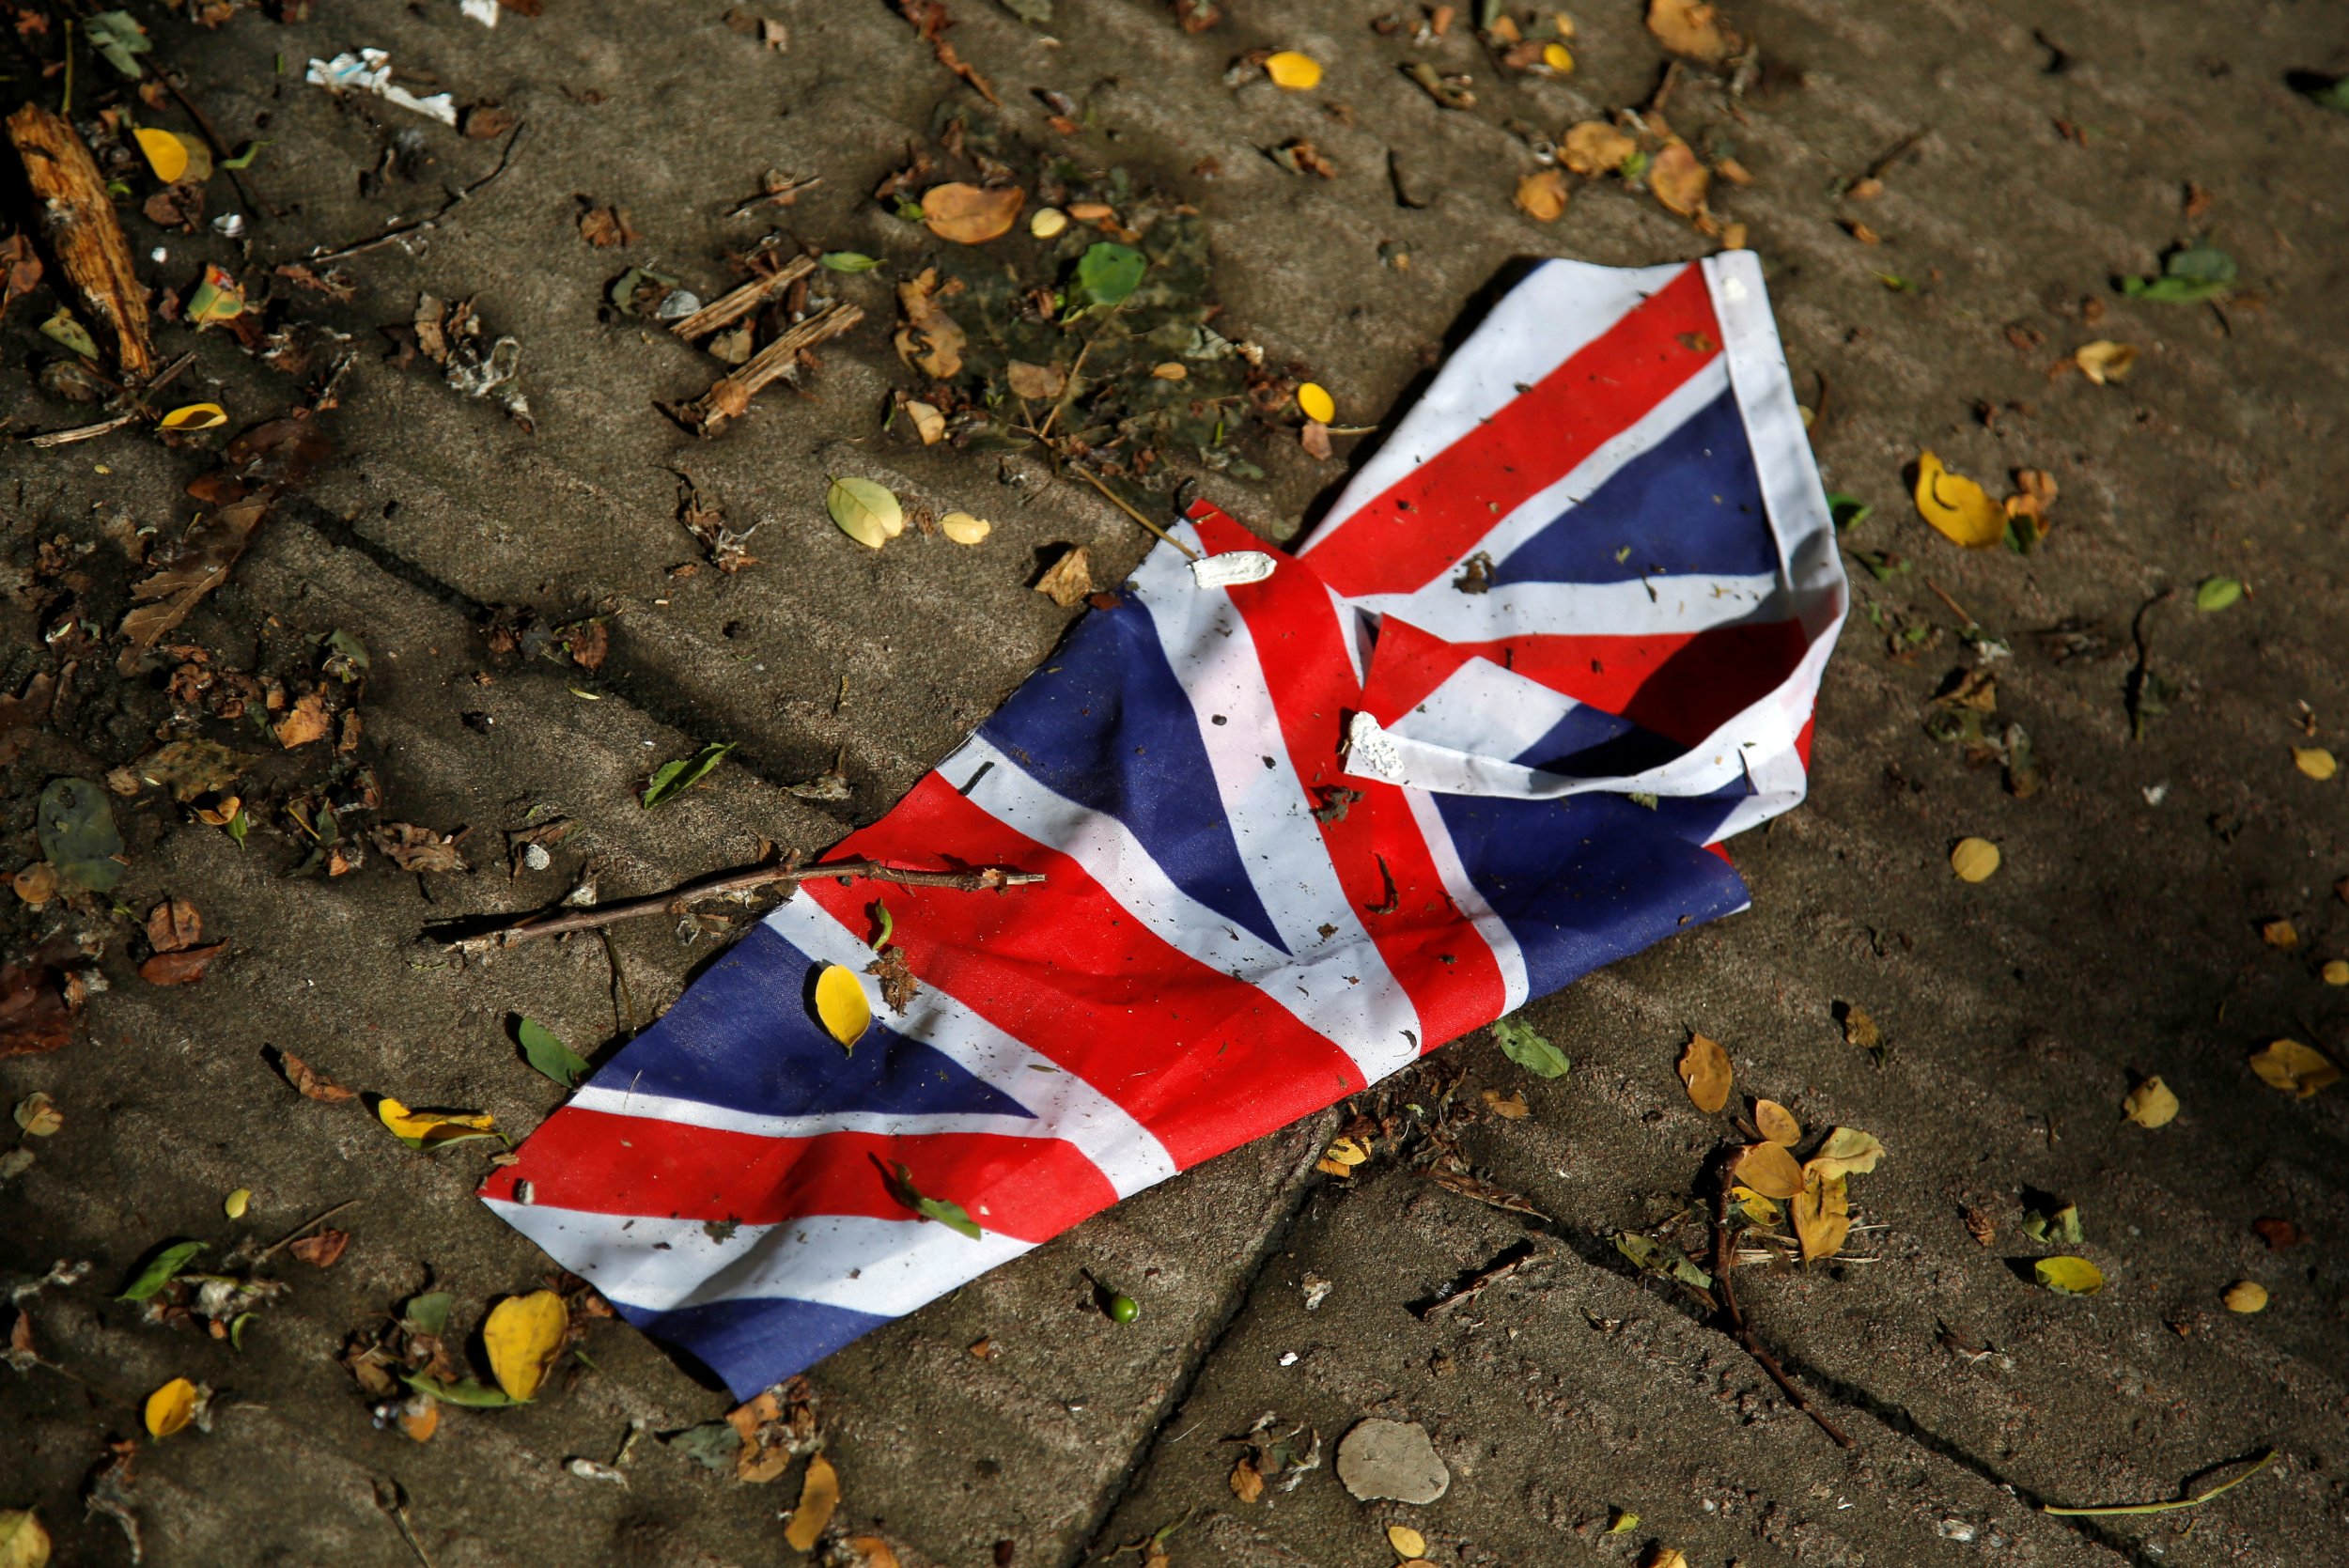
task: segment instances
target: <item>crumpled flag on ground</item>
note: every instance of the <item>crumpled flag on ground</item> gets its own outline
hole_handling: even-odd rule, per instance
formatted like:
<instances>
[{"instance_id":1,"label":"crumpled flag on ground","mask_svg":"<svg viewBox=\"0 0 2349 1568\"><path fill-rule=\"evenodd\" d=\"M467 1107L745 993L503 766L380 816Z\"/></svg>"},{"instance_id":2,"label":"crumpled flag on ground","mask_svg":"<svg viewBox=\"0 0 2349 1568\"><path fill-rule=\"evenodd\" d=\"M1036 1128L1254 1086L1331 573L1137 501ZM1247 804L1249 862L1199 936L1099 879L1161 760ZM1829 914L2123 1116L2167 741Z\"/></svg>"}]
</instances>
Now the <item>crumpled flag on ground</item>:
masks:
<instances>
[{"instance_id":1,"label":"crumpled flag on ground","mask_svg":"<svg viewBox=\"0 0 2349 1568\"><path fill-rule=\"evenodd\" d=\"M1598 967L1749 902L1718 842L1800 800L1815 690L1847 603L1833 533L1753 256L1735 252L1695 264L1627 271L1551 260L1524 278L1471 336L1297 555L1273 551L1205 502L1178 528L1206 568L1159 544L1113 608L1087 613L1051 660L893 811L834 851L908 866L992 862L1048 873L1046 882L1001 893L821 881L803 885L577 1093L481 1190L486 1202L643 1328L693 1355L744 1398L1152 1184L1325 1107ZM897 1014L864 976L878 1025L847 1055L812 1016L812 977L827 963L865 970L872 900L884 895L920 993ZM985 1232L975 1240L911 1211L891 1172L902 1163L921 1194L958 1203Z\"/></svg>"}]
</instances>

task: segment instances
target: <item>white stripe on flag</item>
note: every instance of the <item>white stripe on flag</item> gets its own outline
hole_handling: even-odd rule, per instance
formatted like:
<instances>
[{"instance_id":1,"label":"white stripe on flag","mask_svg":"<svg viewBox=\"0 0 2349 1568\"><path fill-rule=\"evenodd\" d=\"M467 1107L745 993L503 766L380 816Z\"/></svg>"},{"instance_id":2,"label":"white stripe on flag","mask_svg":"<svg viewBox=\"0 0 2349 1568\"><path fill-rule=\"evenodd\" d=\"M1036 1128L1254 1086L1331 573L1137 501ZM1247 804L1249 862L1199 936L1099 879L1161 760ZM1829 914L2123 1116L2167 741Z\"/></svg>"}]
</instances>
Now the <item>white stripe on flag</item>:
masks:
<instances>
[{"instance_id":1,"label":"white stripe on flag","mask_svg":"<svg viewBox=\"0 0 2349 1568\"><path fill-rule=\"evenodd\" d=\"M1459 593L1445 580L1436 588L1410 594L1366 596L1354 602L1381 614L1391 613L1449 643L1474 643L1539 635L1615 636L1678 636L1727 626L1796 619L1797 608L1775 575L1733 576L1667 576L1610 583L1515 582L1478 596Z\"/></svg>"},{"instance_id":2,"label":"white stripe on flag","mask_svg":"<svg viewBox=\"0 0 2349 1568\"><path fill-rule=\"evenodd\" d=\"M975 1241L933 1221L826 1215L769 1225L738 1225L720 1240L702 1220L602 1214L486 1199L499 1215L574 1272L592 1279L610 1300L644 1311L665 1312L731 1300L786 1296L888 1318L901 1316L1032 1249L1034 1244L990 1231Z\"/></svg>"},{"instance_id":3,"label":"white stripe on flag","mask_svg":"<svg viewBox=\"0 0 2349 1568\"><path fill-rule=\"evenodd\" d=\"M591 1085L577 1092L565 1108L776 1139L805 1139L839 1132L894 1137L918 1137L949 1134L986 1134L1013 1137L1060 1136L1042 1118L974 1113L902 1114L876 1111L845 1111L799 1116L765 1115L700 1101Z\"/></svg>"}]
</instances>

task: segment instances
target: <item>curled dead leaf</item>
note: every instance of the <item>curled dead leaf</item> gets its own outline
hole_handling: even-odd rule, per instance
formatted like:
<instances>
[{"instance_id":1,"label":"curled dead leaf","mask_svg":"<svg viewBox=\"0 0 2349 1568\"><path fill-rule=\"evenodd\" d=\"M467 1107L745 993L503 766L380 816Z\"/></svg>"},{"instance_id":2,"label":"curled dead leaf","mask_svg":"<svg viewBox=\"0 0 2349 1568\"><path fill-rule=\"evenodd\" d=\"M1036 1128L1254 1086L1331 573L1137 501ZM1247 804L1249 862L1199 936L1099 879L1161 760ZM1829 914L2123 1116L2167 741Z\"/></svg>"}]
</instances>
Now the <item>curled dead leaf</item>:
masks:
<instances>
[{"instance_id":1,"label":"curled dead leaf","mask_svg":"<svg viewBox=\"0 0 2349 1568\"><path fill-rule=\"evenodd\" d=\"M1667 143L1652 163L1646 176L1651 190L1666 209L1683 217L1695 217L1703 210L1712 174L1686 143L1676 138Z\"/></svg>"},{"instance_id":2,"label":"curled dead leaf","mask_svg":"<svg viewBox=\"0 0 2349 1568\"><path fill-rule=\"evenodd\" d=\"M1073 608L1094 592L1088 551L1081 546L1071 546L1035 583L1035 590L1045 595L1063 609Z\"/></svg>"},{"instance_id":3,"label":"curled dead leaf","mask_svg":"<svg viewBox=\"0 0 2349 1568\"><path fill-rule=\"evenodd\" d=\"M1720 23L1716 7L1694 0L1651 0L1646 23L1648 29L1669 52L1709 63L1725 61L1737 53L1743 41Z\"/></svg>"},{"instance_id":4,"label":"curled dead leaf","mask_svg":"<svg viewBox=\"0 0 2349 1568\"><path fill-rule=\"evenodd\" d=\"M784 1534L786 1541L795 1550L805 1552L811 1549L828 1526L841 1498L836 1467L820 1452L811 1457L803 1476L801 1495Z\"/></svg>"},{"instance_id":5,"label":"curled dead leaf","mask_svg":"<svg viewBox=\"0 0 2349 1568\"><path fill-rule=\"evenodd\" d=\"M1717 1112L1726 1106L1733 1078L1731 1063L1720 1045L1703 1034L1692 1034L1677 1066L1691 1101L1705 1113Z\"/></svg>"},{"instance_id":6,"label":"curled dead leaf","mask_svg":"<svg viewBox=\"0 0 2349 1568\"><path fill-rule=\"evenodd\" d=\"M959 181L934 186L923 195L921 204L924 223L936 236L954 242L975 245L998 239L1012 229L1025 202L1025 192L1017 187L981 187Z\"/></svg>"},{"instance_id":7,"label":"curled dead leaf","mask_svg":"<svg viewBox=\"0 0 2349 1568\"><path fill-rule=\"evenodd\" d=\"M2007 517L1979 483L1948 471L1937 455L1927 449L1920 454L1914 500L1921 516L1946 537L1967 549L1984 549L2000 543L2005 537Z\"/></svg>"},{"instance_id":8,"label":"curled dead leaf","mask_svg":"<svg viewBox=\"0 0 2349 1568\"><path fill-rule=\"evenodd\" d=\"M1561 145L1561 159L1566 168L1575 174L1592 177L1616 173L1638 148L1637 141L1608 122L1595 120L1579 123L1568 130Z\"/></svg>"},{"instance_id":9,"label":"curled dead leaf","mask_svg":"<svg viewBox=\"0 0 2349 1568\"><path fill-rule=\"evenodd\" d=\"M2135 364L2139 351L2133 346L2108 340L2097 340L2081 346L2075 353L2074 361L2082 373L2094 384L2117 383L2124 380Z\"/></svg>"}]
</instances>

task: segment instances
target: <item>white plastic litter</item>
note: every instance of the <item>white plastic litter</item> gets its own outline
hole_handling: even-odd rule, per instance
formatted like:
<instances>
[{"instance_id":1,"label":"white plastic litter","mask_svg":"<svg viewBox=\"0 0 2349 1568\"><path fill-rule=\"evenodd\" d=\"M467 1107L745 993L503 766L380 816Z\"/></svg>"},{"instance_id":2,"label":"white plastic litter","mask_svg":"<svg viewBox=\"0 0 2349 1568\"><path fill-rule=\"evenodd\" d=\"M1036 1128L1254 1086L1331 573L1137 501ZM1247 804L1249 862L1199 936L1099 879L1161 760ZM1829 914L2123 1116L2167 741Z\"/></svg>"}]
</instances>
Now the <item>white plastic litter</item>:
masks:
<instances>
[{"instance_id":1,"label":"white plastic litter","mask_svg":"<svg viewBox=\"0 0 2349 1568\"><path fill-rule=\"evenodd\" d=\"M423 99L391 83L392 69L387 52L366 47L355 54L347 51L329 61L311 59L305 80L334 92L359 91L384 98L388 101L455 127L459 116L452 96L445 91Z\"/></svg>"},{"instance_id":2,"label":"white plastic litter","mask_svg":"<svg viewBox=\"0 0 2349 1568\"><path fill-rule=\"evenodd\" d=\"M460 0L460 8L463 15L488 27L493 28L498 24L500 7L497 0Z\"/></svg>"},{"instance_id":3,"label":"white plastic litter","mask_svg":"<svg viewBox=\"0 0 2349 1568\"><path fill-rule=\"evenodd\" d=\"M1273 575L1277 563L1269 553L1253 551L1233 551L1195 560L1190 563L1190 568L1198 586L1207 589L1220 589L1263 582Z\"/></svg>"}]
</instances>

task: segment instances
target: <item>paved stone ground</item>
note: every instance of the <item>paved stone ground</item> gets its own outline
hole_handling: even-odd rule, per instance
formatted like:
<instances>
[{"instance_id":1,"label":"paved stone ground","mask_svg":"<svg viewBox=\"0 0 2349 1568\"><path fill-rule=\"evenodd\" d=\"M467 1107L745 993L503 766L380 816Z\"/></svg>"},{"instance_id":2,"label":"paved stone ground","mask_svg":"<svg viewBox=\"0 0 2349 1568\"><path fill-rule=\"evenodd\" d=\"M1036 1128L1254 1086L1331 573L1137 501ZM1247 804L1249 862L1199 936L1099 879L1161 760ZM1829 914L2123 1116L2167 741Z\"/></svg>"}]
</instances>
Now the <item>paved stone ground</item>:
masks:
<instances>
[{"instance_id":1,"label":"paved stone ground","mask_svg":"<svg viewBox=\"0 0 2349 1568\"><path fill-rule=\"evenodd\" d=\"M1829 482L1877 505L1860 543L1914 556L1919 571L1855 589L1863 610L1938 627L1921 654L1891 659L1866 613L1830 668L1812 803L1736 846L1751 912L1691 934L1530 1010L1576 1060L1559 1082L1528 1081L1484 1038L1459 1043L1399 1087L1524 1090L1533 1114L1477 1124L1464 1149L1493 1179L1532 1195L1553 1225L1463 1201L1380 1164L1348 1183L1311 1173L1330 1122L1291 1129L1152 1191L824 1363L843 1522L887 1536L907 1564L1105 1561L1153 1530L1179 1561L1365 1567L1392 1560L1378 1526L1408 1519L1440 1563L1632 1562L1657 1542L1698 1563L2156 1565L2330 1561L2349 1529L2349 1188L2341 1092L2291 1103L2246 1070L2245 1050L2279 1032L2346 1043L2316 963L2349 951L2343 787L2295 772L2302 705L2329 737L2343 721L2344 118L2295 97L2288 72L2349 68L2341 16L2310 1L1731 5L1770 58L1801 73L1767 78L1733 122L1715 89L1684 84L1672 105L1686 131L1715 127L1757 179L1726 194L1763 256ZM888 316L887 280L925 241L863 198L934 104L957 89L876 0L772 0L788 53L761 53L714 1L558 0L492 34L450 7L321 7L315 21L155 31L225 135L272 138L248 177L283 214L259 226L251 254L278 260L428 210L496 150L300 85L300 62L373 44L532 128L508 172L413 254L375 250L351 265L363 289L334 323L369 342L422 292L472 295L524 349L539 431L365 356L334 419L341 450L191 626L215 646L350 627L377 655L367 694L390 815L490 831L558 804L583 825L546 873L290 880L282 841L233 846L147 807L123 902L196 897L234 958L196 988L157 990L123 964L68 1050L0 1063L0 1094L44 1089L69 1129L1 1196L0 1265L95 1260L76 1290L42 1297L42 1343L78 1381L40 1373L0 1383L0 1507L38 1502L70 1562L126 1555L74 1500L104 1437L136 1429L135 1400L179 1372L241 1402L210 1437L175 1438L141 1459L150 1561L394 1564L413 1560L370 1499L396 1476L441 1568L612 1560L730 1566L787 1559L777 1513L797 1494L723 1483L649 1444L624 1491L559 1467L726 1405L644 1341L603 1327L588 1343L598 1370L532 1408L453 1421L422 1449L372 1428L334 1353L341 1337L432 1278L467 1300L529 1285L545 1266L470 1197L477 1157L408 1156L357 1112L297 1100L265 1069L264 1047L290 1048L344 1080L529 1126L558 1097L502 1038L525 1010L577 1043L617 1028L600 946L568 942L455 970L413 942L426 922L551 898L589 859L608 897L749 859L762 837L813 851L883 809L1050 650L1066 618L1028 589L1036 551L1087 543L1113 570L1140 557L1131 525L1019 461L988 462L877 442L873 410L899 380L883 331L834 349L807 399L778 392L722 441L692 442L648 406L699 390L692 351L598 323L614 257L578 240L574 192L620 202L647 238L628 257L721 282L716 257L755 231L722 214L771 165L826 182L792 210L793 226L886 269L841 287ZM1514 256L1569 254L1611 264L1700 254L1704 241L1612 189L1543 228L1513 212L1514 115L1550 129L1643 100L1661 62L1630 0L1575 7L1581 69L1565 84L1501 85L1457 33L1428 53L1486 101L1439 111L1365 23L1382 5L1234 4L1223 26L1192 38L1143 0L1059 0L1056 47L999 8L961 0L955 42L1047 137L1031 86L1094 87L1089 152L1186 190L1213 226L1226 322L1338 390L1350 414L1398 408L1426 358ZM1718 1126L1690 1109L1671 1069L1693 1027L1728 1043L1742 1088L1878 1134L1891 1150L1855 1188L1865 1226L1848 1264L1746 1271L1740 1295L1768 1342L1856 1445L1848 1452L1797 1413L1686 1299L1635 1278L1600 1237L1671 1211L1690 1188ZM241 1356L137 1327L112 1283L157 1237L226 1239L220 1193L249 1186L270 1235L357 1197L350 1254L301 1277ZM1326 1467L1257 1504L1227 1487L1230 1441L1268 1411L1332 1441L1376 1413L1423 1422L1454 1474L1423 1509L1358 1504ZM128 438L6 462L11 539L96 538L116 513L161 523L191 460ZM2039 739L2052 781L2028 801L1923 734L1921 706L1966 658L1928 575L2015 655L1999 665L2001 706ZM1923 443L1983 477L2045 468L2062 489L2046 549L1960 556L1902 504L1901 468ZM910 495L993 516L981 551L844 549L819 514L823 476L850 459ZM489 681L481 607L614 608L614 652L585 703L551 664ZM2140 743L2122 706L2132 616L2162 589L2223 571L2254 595L2220 616L2171 601L2147 620L2161 666L2186 689ZM2247 288L2225 311L2124 302L2114 277L2206 227L2239 259ZM2077 1200L2111 1285L2090 1301L2028 1284L2026 1193ZM136 755L145 735L129 706L42 737L10 772L11 831L42 780ZM760 567L673 582L694 551L672 520L677 465L752 520ZM2272 1472L2184 1513L2070 1522L2034 1502L2172 1496L2185 1477L2273 1445ZM640 1016L673 1001L707 951L658 927L616 939ZM630 795L651 761L724 736L740 742L711 785L651 817ZM1283 536L1336 481L1287 452L1263 489L1214 492ZM1257 46L1298 46L1327 61L1320 95L1225 87L1222 70ZM1449 1313L1411 1309L1530 1242L1547 1260ZM240 413L273 407L283 385L210 347L201 370ZM2046 368L2080 340L2140 345L2123 388ZM2030 633L2070 616L2101 622L2121 651L2057 663ZM428 182L363 197L391 137L422 129ZM2186 1110L2146 1133L2117 1106L2136 1073L2161 1073ZM856 793L836 818L782 787L844 753ZM1865 209L1825 194L1912 132L1925 132ZM2001 844L2005 869L1960 889L1943 858L1955 836ZM1310 134L1341 172L1326 184L1278 168L1259 149ZM3 376L34 428L77 412L23 393L22 320L10 323ZM1128 1328L1092 1310L1086 1273L1137 1282L1143 1319ZM1879 1068L1835 1022L1858 1002L1892 1044ZM2290 1218L2313 1238L2271 1254L2249 1228ZM2237 1317L2218 1294L2243 1276L2274 1304ZM1423 211L1394 202L1386 160L1432 194ZM2263 945L2259 921L2288 915L2303 945ZM1863 247L1836 222L1859 214L1888 240ZM1971 1204L1999 1221L1995 1245L1968 1234ZM2188 181L2211 193L2207 216L2180 210Z\"/></svg>"}]
</instances>

